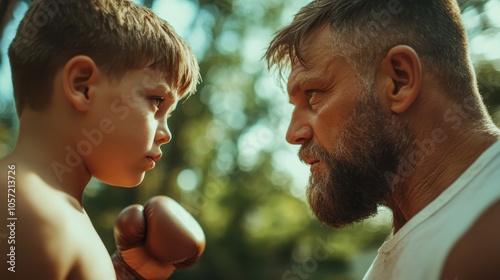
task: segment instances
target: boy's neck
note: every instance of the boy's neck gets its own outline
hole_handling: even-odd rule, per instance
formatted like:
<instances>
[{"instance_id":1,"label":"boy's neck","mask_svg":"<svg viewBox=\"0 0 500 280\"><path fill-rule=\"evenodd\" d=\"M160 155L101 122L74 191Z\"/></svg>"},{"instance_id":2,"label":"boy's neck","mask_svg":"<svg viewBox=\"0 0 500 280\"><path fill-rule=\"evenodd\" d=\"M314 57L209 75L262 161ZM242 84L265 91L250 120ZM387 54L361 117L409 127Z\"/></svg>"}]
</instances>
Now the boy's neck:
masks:
<instances>
[{"instance_id":1,"label":"boy's neck","mask_svg":"<svg viewBox=\"0 0 500 280\"><path fill-rule=\"evenodd\" d=\"M20 122L19 134L16 146L9 158L24 166L34 173L49 185L54 188L62 191L73 197L82 205L82 200L83 192L91 177L83 159L76 151L76 149L71 141L71 131L63 124L67 120L51 121L50 115L43 114L30 110L26 110L21 117Z\"/></svg>"}]
</instances>

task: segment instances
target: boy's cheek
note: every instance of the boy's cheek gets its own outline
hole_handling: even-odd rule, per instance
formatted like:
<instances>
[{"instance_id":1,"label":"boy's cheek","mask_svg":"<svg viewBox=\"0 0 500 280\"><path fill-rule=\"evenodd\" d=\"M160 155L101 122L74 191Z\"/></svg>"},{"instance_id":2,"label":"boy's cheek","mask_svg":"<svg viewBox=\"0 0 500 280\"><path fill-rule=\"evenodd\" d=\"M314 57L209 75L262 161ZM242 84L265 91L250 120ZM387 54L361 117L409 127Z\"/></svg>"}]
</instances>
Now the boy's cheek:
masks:
<instances>
[{"instance_id":1,"label":"boy's cheek","mask_svg":"<svg viewBox=\"0 0 500 280\"><path fill-rule=\"evenodd\" d=\"M117 117L119 119L123 121L124 120L129 116L130 112L130 107L125 104L119 100L115 100L111 105L111 112L115 114Z\"/></svg>"}]
</instances>

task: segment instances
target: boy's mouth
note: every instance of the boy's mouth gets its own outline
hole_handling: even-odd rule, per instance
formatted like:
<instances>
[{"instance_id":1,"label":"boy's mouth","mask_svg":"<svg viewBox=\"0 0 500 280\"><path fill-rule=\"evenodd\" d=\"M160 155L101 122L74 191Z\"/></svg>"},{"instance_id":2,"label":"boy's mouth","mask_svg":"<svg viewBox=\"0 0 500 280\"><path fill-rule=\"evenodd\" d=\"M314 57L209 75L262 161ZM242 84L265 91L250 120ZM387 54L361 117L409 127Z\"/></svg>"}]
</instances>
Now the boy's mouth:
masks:
<instances>
[{"instance_id":1,"label":"boy's mouth","mask_svg":"<svg viewBox=\"0 0 500 280\"><path fill-rule=\"evenodd\" d=\"M148 156L146 157L149 162L149 165L152 167L150 168L154 168L156 164L156 163L153 157Z\"/></svg>"},{"instance_id":2,"label":"boy's mouth","mask_svg":"<svg viewBox=\"0 0 500 280\"><path fill-rule=\"evenodd\" d=\"M152 161L156 162L162 157L162 153L160 153L154 156L147 156L147 158L152 160Z\"/></svg>"},{"instance_id":3,"label":"boy's mouth","mask_svg":"<svg viewBox=\"0 0 500 280\"><path fill-rule=\"evenodd\" d=\"M162 154L163 153L160 153L154 156L146 156L146 157L150 163L152 169L153 168L155 167L157 161L161 158Z\"/></svg>"}]
</instances>

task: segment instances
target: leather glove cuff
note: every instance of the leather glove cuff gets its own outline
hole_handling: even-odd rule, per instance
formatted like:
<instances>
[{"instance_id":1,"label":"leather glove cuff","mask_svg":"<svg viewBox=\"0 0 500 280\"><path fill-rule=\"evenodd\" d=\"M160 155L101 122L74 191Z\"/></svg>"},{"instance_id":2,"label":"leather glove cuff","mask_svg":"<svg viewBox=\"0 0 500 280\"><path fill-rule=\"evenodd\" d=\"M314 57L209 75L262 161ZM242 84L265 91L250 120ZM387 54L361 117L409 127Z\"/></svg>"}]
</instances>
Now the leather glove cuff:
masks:
<instances>
[{"instance_id":1,"label":"leather glove cuff","mask_svg":"<svg viewBox=\"0 0 500 280\"><path fill-rule=\"evenodd\" d=\"M115 252L112 256L112 260L115 271L116 276L118 280L147 280L144 278L140 275L124 261L119 252Z\"/></svg>"}]
</instances>

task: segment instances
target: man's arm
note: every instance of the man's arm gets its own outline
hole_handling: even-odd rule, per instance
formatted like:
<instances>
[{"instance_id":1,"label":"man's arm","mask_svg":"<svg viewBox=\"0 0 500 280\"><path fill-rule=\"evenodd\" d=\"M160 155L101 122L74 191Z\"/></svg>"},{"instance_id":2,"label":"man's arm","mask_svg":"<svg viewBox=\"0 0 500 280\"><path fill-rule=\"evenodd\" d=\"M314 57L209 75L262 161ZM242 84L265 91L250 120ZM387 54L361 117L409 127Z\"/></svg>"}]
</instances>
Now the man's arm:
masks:
<instances>
[{"instance_id":1,"label":"man's arm","mask_svg":"<svg viewBox=\"0 0 500 280\"><path fill-rule=\"evenodd\" d=\"M488 280L489 279L500 279L500 201L497 202L487 210L480 217L469 230L455 245L449 255L445 264L441 275L441 279L453 280L480 279Z\"/></svg>"}]
</instances>

